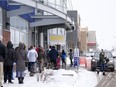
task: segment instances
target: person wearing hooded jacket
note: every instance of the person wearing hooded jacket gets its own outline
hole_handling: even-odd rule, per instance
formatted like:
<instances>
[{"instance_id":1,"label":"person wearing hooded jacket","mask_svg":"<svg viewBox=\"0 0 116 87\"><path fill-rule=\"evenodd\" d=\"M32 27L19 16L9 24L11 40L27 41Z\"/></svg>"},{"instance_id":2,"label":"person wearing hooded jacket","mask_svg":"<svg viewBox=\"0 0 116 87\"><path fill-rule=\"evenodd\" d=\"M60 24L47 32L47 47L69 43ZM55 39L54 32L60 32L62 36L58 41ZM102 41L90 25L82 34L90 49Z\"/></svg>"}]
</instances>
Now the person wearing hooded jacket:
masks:
<instances>
[{"instance_id":1,"label":"person wearing hooded jacket","mask_svg":"<svg viewBox=\"0 0 116 87\"><path fill-rule=\"evenodd\" d=\"M15 55L16 59L16 65L17 75L19 83L19 84L23 84L24 77L25 75L24 71L26 70L25 62L27 61L27 51L25 49L25 44L21 42L20 41L17 51L15 52L16 56Z\"/></svg>"},{"instance_id":2,"label":"person wearing hooded jacket","mask_svg":"<svg viewBox=\"0 0 116 87\"><path fill-rule=\"evenodd\" d=\"M39 69L39 73L43 73L41 72L45 70L44 69L45 57L44 52L42 47L39 47L38 56L37 61L38 59Z\"/></svg>"},{"instance_id":3,"label":"person wearing hooded jacket","mask_svg":"<svg viewBox=\"0 0 116 87\"><path fill-rule=\"evenodd\" d=\"M49 51L48 55L50 59L51 63L53 63L54 69L56 69L57 63L56 61L58 57L59 52L58 54L58 52L55 48L55 46L52 46L51 50Z\"/></svg>"},{"instance_id":4,"label":"person wearing hooded jacket","mask_svg":"<svg viewBox=\"0 0 116 87\"><path fill-rule=\"evenodd\" d=\"M13 67L13 63L15 60L15 50L13 49L13 45L11 41L8 41L7 46L6 53L6 57L4 63L4 83L8 82L7 81L7 79L9 83L14 83L10 80L12 80L12 73Z\"/></svg>"}]
</instances>

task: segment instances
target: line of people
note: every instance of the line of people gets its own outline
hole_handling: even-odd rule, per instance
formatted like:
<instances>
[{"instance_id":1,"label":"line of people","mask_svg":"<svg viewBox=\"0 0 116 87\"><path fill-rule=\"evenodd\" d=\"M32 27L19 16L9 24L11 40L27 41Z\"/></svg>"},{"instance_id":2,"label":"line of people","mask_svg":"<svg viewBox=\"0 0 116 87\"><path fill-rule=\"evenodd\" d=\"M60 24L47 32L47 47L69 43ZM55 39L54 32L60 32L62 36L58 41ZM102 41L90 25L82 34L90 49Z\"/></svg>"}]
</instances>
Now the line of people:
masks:
<instances>
[{"instance_id":1,"label":"line of people","mask_svg":"<svg viewBox=\"0 0 116 87\"><path fill-rule=\"evenodd\" d=\"M27 61L27 51L25 49L25 44L23 43L19 43L19 46L15 49L14 50L13 45L11 41L8 41L7 46L5 46L2 42L2 37L0 37L0 87L3 87L3 85L2 81L4 80L4 83L6 83L8 79L8 83L12 83L13 84L12 80L13 78L13 66L15 62L16 64L16 69L17 77L20 85L21 83L22 85L24 78L24 71L26 70L25 63L26 59ZM3 80L3 76L4 74L4 78Z\"/></svg>"},{"instance_id":2,"label":"line of people","mask_svg":"<svg viewBox=\"0 0 116 87\"><path fill-rule=\"evenodd\" d=\"M52 64L52 68L57 70L58 69L60 68L60 58L62 61L62 67L66 68L66 56L67 56L65 51L63 49L62 52L60 52L54 48L56 47L54 46L50 46L48 50L46 51L40 46L37 48L35 48L32 44L32 47L31 45L27 51L26 48L25 44L20 42L18 48L17 46L14 50L12 42L10 41L9 40L6 47L2 42L2 37L0 37L0 87L3 87L2 80L3 82L3 74L4 76L4 83L6 83L8 79L8 83L12 83L13 84L12 80L13 76L13 65L15 62L16 66L16 77L18 78L18 82L19 84L23 84L24 83L24 79L26 67L28 67L28 71L30 72L30 76L33 76L37 71L37 67L34 66L37 64L39 70L38 70L39 72L37 73L42 73L40 72L44 71L44 67L48 68L50 67L49 63ZM69 57L71 61L71 66L73 65L72 58L72 50L70 50Z\"/></svg>"}]
</instances>

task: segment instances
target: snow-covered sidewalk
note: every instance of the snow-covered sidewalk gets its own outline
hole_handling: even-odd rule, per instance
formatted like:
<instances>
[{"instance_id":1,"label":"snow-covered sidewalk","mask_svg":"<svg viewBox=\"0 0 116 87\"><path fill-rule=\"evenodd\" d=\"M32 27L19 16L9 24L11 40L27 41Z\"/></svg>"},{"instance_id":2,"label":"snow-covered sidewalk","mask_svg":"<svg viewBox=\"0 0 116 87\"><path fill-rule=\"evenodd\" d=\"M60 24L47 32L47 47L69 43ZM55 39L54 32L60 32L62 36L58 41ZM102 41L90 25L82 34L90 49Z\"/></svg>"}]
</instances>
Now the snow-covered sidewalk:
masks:
<instances>
[{"instance_id":1,"label":"snow-covered sidewalk","mask_svg":"<svg viewBox=\"0 0 116 87\"><path fill-rule=\"evenodd\" d=\"M75 70L67 70L63 69L55 70L48 69L50 70L46 70L47 77L45 81L43 82L44 81L39 81L38 83L37 79L37 75L35 73L34 77L30 77L29 74L29 73L30 72L26 71L26 75L24 80L24 84L18 84L18 81L16 77L14 81L13 80L14 84L9 84L7 83L2 85L5 87L95 87L95 86L97 83L97 78L95 72L91 72L83 68L79 68L79 70L75 72Z\"/></svg>"}]
</instances>

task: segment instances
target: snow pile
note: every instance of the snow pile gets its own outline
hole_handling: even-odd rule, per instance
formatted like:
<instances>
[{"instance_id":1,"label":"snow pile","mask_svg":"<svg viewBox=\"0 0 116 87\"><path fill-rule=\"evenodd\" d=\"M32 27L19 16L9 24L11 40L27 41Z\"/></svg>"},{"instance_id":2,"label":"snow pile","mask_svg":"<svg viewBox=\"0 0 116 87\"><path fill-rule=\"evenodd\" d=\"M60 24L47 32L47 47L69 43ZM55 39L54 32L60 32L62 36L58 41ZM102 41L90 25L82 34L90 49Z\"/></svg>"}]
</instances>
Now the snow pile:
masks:
<instances>
[{"instance_id":1,"label":"snow pile","mask_svg":"<svg viewBox=\"0 0 116 87\"><path fill-rule=\"evenodd\" d=\"M26 75L24 80L24 84L18 84L18 81L16 77L14 81L13 80L14 84L9 84L7 83L2 85L5 87L95 87L95 86L97 83L97 79L96 74L95 72L91 72L86 70L82 68L80 68L80 69L76 71L77 70L64 70L66 69L53 70L49 69L49 70L47 69L45 70L46 74L45 72L46 78L44 82L43 80L38 82L37 79L37 74L36 74L32 77L29 76L29 72L27 71L26 70Z\"/></svg>"}]
</instances>

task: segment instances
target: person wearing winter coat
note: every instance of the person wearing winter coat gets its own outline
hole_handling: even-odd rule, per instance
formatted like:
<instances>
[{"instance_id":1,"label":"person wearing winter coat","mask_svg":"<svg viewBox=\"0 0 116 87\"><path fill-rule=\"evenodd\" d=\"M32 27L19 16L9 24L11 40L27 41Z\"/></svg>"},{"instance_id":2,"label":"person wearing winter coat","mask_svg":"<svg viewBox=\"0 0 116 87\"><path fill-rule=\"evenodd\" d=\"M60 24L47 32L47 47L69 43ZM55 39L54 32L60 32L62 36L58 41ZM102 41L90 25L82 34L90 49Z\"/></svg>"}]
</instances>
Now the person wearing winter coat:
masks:
<instances>
[{"instance_id":1,"label":"person wearing winter coat","mask_svg":"<svg viewBox=\"0 0 116 87\"><path fill-rule=\"evenodd\" d=\"M33 74L34 72L34 66L36 62L38 56L37 52L32 45L31 47L30 45L30 49L27 54L28 61L29 65L28 69L30 72L30 74Z\"/></svg>"},{"instance_id":2,"label":"person wearing winter coat","mask_svg":"<svg viewBox=\"0 0 116 87\"><path fill-rule=\"evenodd\" d=\"M99 59L100 64L103 63L104 63L105 56L105 52L102 50L104 49L102 49L99 55L99 57L100 61Z\"/></svg>"},{"instance_id":3,"label":"person wearing winter coat","mask_svg":"<svg viewBox=\"0 0 116 87\"><path fill-rule=\"evenodd\" d=\"M27 59L27 51L25 49L24 51L25 47L24 43L21 43L20 41L18 48L16 52L16 65L17 75L19 83L19 84L23 84L24 77L25 73L24 72L26 68L25 63Z\"/></svg>"},{"instance_id":4,"label":"person wearing winter coat","mask_svg":"<svg viewBox=\"0 0 116 87\"><path fill-rule=\"evenodd\" d=\"M39 66L39 73L41 73L44 69L45 57L45 55L42 47L39 47L38 54L38 58L37 58Z\"/></svg>"},{"instance_id":5,"label":"person wearing winter coat","mask_svg":"<svg viewBox=\"0 0 116 87\"><path fill-rule=\"evenodd\" d=\"M3 63L6 56L6 48L4 44L2 42L3 38L4 37L0 36L0 87L3 87L2 80L3 82Z\"/></svg>"},{"instance_id":6,"label":"person wearing winter coat","mask_svg":"<svg viewBox=\"0 0 116 87\"><path fill-rule=\"evenodd\" d=\"M63 69L63 64L65 64L65 69L66 67L66 53L63 49L61 54L62 62L62 67Z\"/></svg>"},{"instance_id":7,"label":"person wearing winter coat","mask_svg":"<svg viewBox=\"0 0 116 87\"><path fill-rule=\"evenodd\" d=\"M106 71L105 70L105 59L106 61L105 53L103 49L101 49L101 51L99 55L99 60L98 64L100 65L100 70Z\"/></svg>"},{"instance_id":8,"label":"person wearing winter coat","mask_svg":"<svg viewBox=\"0 0 116 87\"><path fill-rule=\"evenodd\" d=\"M56 63L58 56L59 53L58 52L55 48L55 46L52 46L51 50L49 51L48 55L50 59L50 62L53 63L54 69L58 69L55 67L57 67L57 63Z\"/></svg>"},{"instance_id":9,"label":"person wearing winter coat","mask_svg":"<svg viewBox=\"0 0 116 87\"><path fill-rule=\"evenodd\" d=\"M6 57L4 63L4 83L8 82L7 81L7 79L9 83L14 83L10 80L12 80L12 76L13 64L15 60L15 50L13 49L13 45L11 41L8 41L7 46L6 53Z\"/></svg>"},{"instance_id":10,"label":"person wearing winter coat","mask_svg":"<svg viewBox=\"0 0 116 87\"><path fill-rule=\"evenodd\" d=\"M72 62L73 56L73 50L71 49L70 48L69 53L70 65L71 67L73 64L73 60Z\"/></svg>"}]
</instances>

